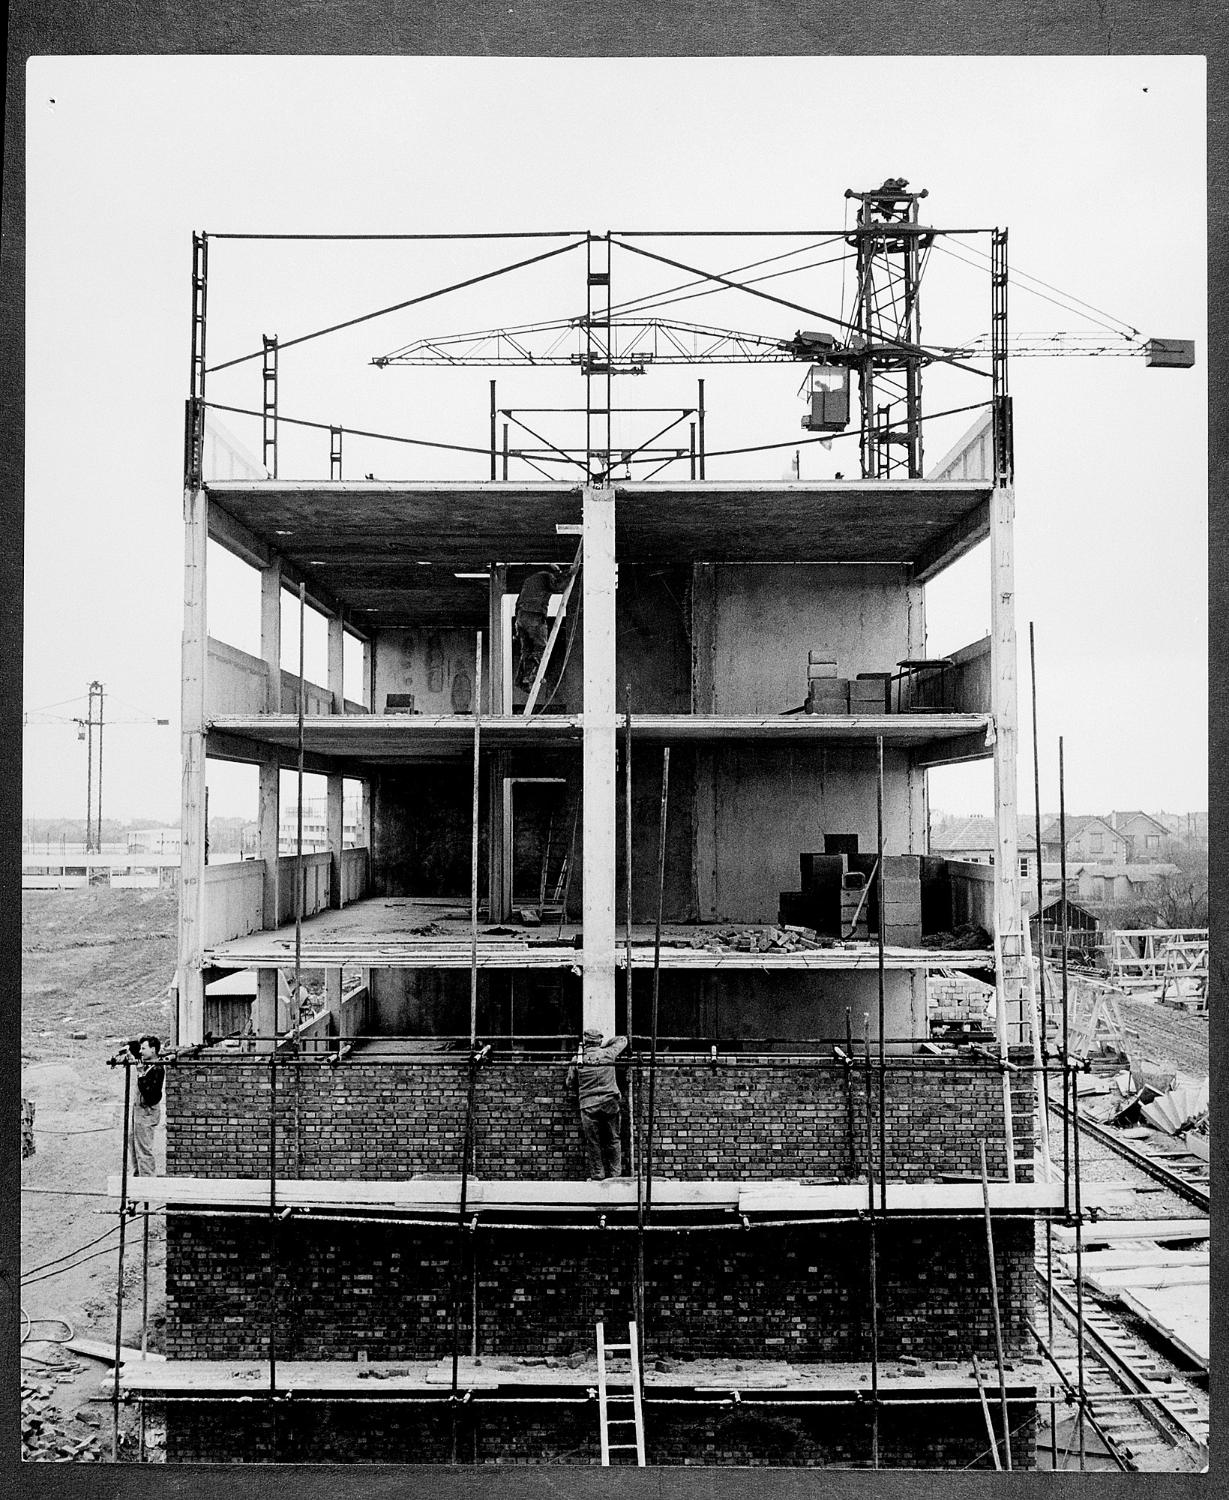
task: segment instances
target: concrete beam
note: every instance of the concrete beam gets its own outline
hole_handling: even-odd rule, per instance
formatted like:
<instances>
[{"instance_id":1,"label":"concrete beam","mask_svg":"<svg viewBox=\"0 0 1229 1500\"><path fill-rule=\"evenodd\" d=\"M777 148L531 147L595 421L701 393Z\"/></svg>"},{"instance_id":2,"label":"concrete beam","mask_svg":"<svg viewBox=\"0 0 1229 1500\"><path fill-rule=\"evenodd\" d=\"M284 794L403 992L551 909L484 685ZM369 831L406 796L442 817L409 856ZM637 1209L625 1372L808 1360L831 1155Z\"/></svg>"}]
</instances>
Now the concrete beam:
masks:
<instances>
[{"instance_id":1,"label":"concrete beam","mask_svg":"<svg viewBox=\"0 0 1229 1500\"><path fill-rule=\"evenodd\" d=\"M959 520L918 551L913 565L912 580L915 584L922 584L932 579L990 535L990 501L983 501L973 511Z\"/></svg>"}]
</instances>

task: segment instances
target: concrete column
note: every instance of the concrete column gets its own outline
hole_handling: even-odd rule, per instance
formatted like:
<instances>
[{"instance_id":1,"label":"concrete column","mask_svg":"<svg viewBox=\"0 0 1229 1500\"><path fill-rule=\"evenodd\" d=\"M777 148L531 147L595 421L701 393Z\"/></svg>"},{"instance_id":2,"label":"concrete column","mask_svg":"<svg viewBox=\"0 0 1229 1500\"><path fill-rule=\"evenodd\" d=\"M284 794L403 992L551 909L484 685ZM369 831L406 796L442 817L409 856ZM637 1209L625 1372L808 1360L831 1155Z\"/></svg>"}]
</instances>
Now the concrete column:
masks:
<instances>
[{"instance_id":1,"label":"concrete column","mask_svg":"<svg viewBox=\"0 0 1229 1500\"><path fill-rule=\"evenodd\" d=\"M995 815L994 921L999 936L1021 932L1017 828L1017 654L1015 620L1013 530L1014 514L1014 489L1008 485L992 489L990 503L990 550L992 598L991 621L991 703L994 725L993 767ZM1009 1013L1005 1019L1012 1022L1019 1020L1020 996L1017 984L1015 994L1006 997Z\"/></svg>"},{"instance_id":2,"label":"concrete column","mask_svg":"<svg viewBox=\"0 0 1229 1500\"><path fill-rule=\"evenodd\" d=\"M697 917L702 921L714 921L718 916L717 867L716 778L713 749L709 746L697 746L693 855L693 886ZM714 650L716 619L716 570L713 564L694 564L692 570L691 603L691 713L711 716L716 710L716 685L714 665Z\"/></svg>"},{"instance_id":3,"label":"concrete column","mask_svg":"<svg viewBox=\"0 0 1229 1500\"><path fill-rule=\"evenodd\" d=\"M506 921L510 911L509 870L505 835L506 813L504 794L504 783L507 772L507 752L497 751L491 754L488 769L488 911L491 922Z\"/></svg>"},{"instance_id":4,"label":"concrete column","mask_svg":"<svg viewBox=\"0 0 1229 1500\"><path fill-rule=\"evenodd\" d=\"M263 928L270 931L278 926L279 904L279 833L280 811L280 767L276 755L270 753L259 765L259 856L264 863Z\"/></svg>"},{"instance_id":5,"label":"concrete column","mask_svg":"<svg viewBox=\"0 0 1229 1500\"><path fill-rule=\"evenodd\" d=\"M280 558L274 558L261 572L261 653L268 675L267 712L277 714L281 708L281 596L282 570Z\"/></svg>"},{"instance_id":6,"label":"concrete column","mask_svg":"<svg viewBox=\"0 0 1229 1500\"><path fill-rule=\"evenodd\" d=\"M181 1046L201 1042L204 1032L204 984L202 966L205 923L205 846L206 746L205 723L207 644L206 575L208 503L204 489L188 489L184 496L185 547L184 560L184 621L182 643L181 700L181 827L180 910L178 956L178 994L175 1041Z\"/></svg>"},{"instance_id":7,"label":"concrete column","mask_svg":"<svg viewBox=\"0 0 1229 1500\"><path fill-rule=\"evenodd\" d=\"M343 904L342 897L341 859L344 837L343 776L330 774L326 781L326 825L327 845L330 857L330 908L340 909Z\"/></svg>"},{"instance_id":8,"label":"concrete column","mask_svg":"<svg viewBox=\"0 0 1229 1500\"><path fill-rule=\"evenodd\" d=\"M610 1034L615 1027L615 850L616 846L615 591L615 502L613 489L585 488L583 495L583 554L582 558L584 678L582 797L583 815L582 876L583 969L583 1025Z\"/></svg>"},{"instance_id":9,"label":"concrete column","mask_svg":"<svg viewBox=\"0 0 1229 1500\"><path fill-rule=\"evenodd\" d=\"M330 617L328 621L327 648L327 687L332 696L332 713L337 714L344 714L344 631L341 617Z\"/></svg>"},{"instance_id":10,"label":"concrete column","mask_svg":"<svg viewBox=\"0 0 1229 1500\"><path fill-rule=\"evenodd\" d=\"M363 677L365 689L365 699L369 712L377 713L375 685L376 659L375 642L373 637L363 642Z\"/></svg>"},{"instance_id":11,"label":"concrete column","mask_svg":"<svg viewBox=\"0 0 1229 1500\"><path fill-rule=\"evenodd\" d=\"M907 765L906 780L908 819L908 834L907 851L913 853L927 853L928 826L927 779L925 769L917 764L912 754L906 752ZM906 587L908 606L908 637L905 655L909 657L924 657L926 653L925 590L923 585L910 581Z\"/></svg>"},{"instance_id":12,"label":"concrete column","mask_svg":"<svg viewBox=\"0 0 1229 1500\"><path fill-rule=\"evenodd\" d=\"M488 716L498 716L504 714L505 684L503 637L503 598L507 588L507 567L503 564L495 564L490 569L487 640L489 693L486 709Z\"/></svg>"},{"instance_id":13,"label":"concrete column","mask_svg":"<svg viewBox=\"0 0 1229 1500\"><path fill-rule=\"evenodd\" d=\"M257 993L255 1030L261 1038L271 1038L276 1034L278 1014L277 1002L279 971L275 968L262 968L257 971ZM261 1040L256 1043L256 1051L266 1053L273 1050L275 1044L270 1040Z\"/></svg>"}]
</instances>

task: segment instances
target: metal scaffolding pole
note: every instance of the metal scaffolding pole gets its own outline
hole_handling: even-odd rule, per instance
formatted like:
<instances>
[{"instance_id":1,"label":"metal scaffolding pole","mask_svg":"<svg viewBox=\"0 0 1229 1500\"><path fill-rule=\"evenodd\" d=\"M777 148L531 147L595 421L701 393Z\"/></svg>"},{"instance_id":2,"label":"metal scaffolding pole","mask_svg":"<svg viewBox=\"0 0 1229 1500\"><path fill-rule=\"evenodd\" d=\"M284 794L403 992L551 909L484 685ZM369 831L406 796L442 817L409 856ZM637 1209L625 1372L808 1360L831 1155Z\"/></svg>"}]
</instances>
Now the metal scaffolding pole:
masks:
<instances>
[{"instance_id":1,"label":"metal scaffolding pole","mask_svg":"<svg viewBox=\"0 0 1229 1500\"><path fill-rule=\"evenodd\" d=\"M651 1211L652 1200L654 1115L655 1110L659 1004L661 938L664 898L665 845L668 805L670 748L666 746L663 751L657 879L657 901L651 1017L651 1044L649 1068L648 1113L645 1153L646 1161L646 1213Z\"/></svg>"},{"instance_id":2,"label":"metal scaffolding pole","mask_svg":"<svg viewBox=\"0 0 1229 1500\"><path fill-rule=\"evenodd\" d=\"M1061 992L1062 1014L1062 1049L1064 1120L1064 1206L1068 1217L1071 1211L1071 1151L1070 1138L1076 1098L1074 1078L1069 1069L1070 1058L1068 972L1068 914L1066 858L1065 783L1063 739L1060 735L1058 743L1059 769L1059 818L1061 913ZM1067 1091L1070 1082L1073 1108L1067 1109Z\"/></svg>"},{"instance_id":3,"label":"metal scaffolding pole","mask_svg":"<svg viewBox=\"0 0 1229 1500\"><path fill-rule=\"evenodd\" d=\"M481 701L482 695L482 632L476 631L472 771L471 897L470 926L471 947L470 958L470 1050L476 1045L477 1027L477 972L479 828Z\"/></svg>"},{"instance_id":4,"label":"metal scaffolding pole","mask_svg":"<svg viewBox=\"0 0 1229 1500\"><path fill-rule=\"evenodd\" d=\"M122 1342L122 1316L124 1281L124 1265L128 1211L128 1162L130 1137L131 1087L131 1063L124 1062L124 1123L123 1128L120 1211L115 1330L115 1361L112 1397L113 1419L112 1461L118 1461L121 1356Z\"/></svg>"},{"instance_id":5,"label":"metal scaffolding pole","mask_svg":"<svg viewBox=\"0 0 1229 1500\"><path fill-rule=\"evenodd\" d=\"M1009 1424L1005 1365L991 1218L985 1142L981 1140L979 1144L981 1178L983 1193L984 1214L996 1355L999 1376L1005 1464L1008 1471L1012 1470L1011 1451L1011 1433Z\"/></svg>"},{"instance_id":6,"label":"metal scaffolding pole","mask_svg":"<svg viewBox=\"0 0 1229 1500\"><path fill-rule=\"evenodd\" d=\"M886 1126L885 974L886 907L883 882L884 860L884 829L883 806L884 784L883 739L880 735L877 739L877 787L876 791L877 827L878 912L877 935L878 1025L878 1053L880 1208L886 1213L886 1171L887 1151Z\"/></svg>"},{"instance_id":7,"label":"metal scaffolding pole","mask_svg":"<svg viewBox=\"0 0 1229 1500\"><path fill-rule=\"evenodd\" d=\"M1084 1340L1085 1336L1083 1286L1083 1222L1080 1171L1080 1155L1078 1103L1074 1069L1072 1073L1072 1107L1073 1171L1075 1220L1077 1357L1079 1459L1081 1473L1086 1470L1086 1422L1087 1393L1085 1379Z\"/></svg>"},{"instance_id":8,"label":"metal scaffolding pole","mask_svg":"<svg viewBox=\"0 0 1229 1500\"><path fill-rule=\"evenodd\" d=\"M872 1468L879 1469L879 1343L877 1265L878 1256L874 1184L875 1179L873 1114L869 1038L869 1015L864 1014L864 1040L867 1192L867 1218L869 1238L868 1272L869 1279L871 1334Z\"/></svg>"}]
</instances>

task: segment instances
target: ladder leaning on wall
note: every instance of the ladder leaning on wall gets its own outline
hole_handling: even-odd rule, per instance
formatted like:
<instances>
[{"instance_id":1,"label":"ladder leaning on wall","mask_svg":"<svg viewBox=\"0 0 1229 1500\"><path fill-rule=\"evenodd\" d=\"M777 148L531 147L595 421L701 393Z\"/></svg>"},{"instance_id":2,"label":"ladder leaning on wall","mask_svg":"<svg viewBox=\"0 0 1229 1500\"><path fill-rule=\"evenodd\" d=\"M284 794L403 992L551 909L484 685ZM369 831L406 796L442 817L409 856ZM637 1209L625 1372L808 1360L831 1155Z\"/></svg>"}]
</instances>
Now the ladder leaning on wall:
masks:
<instances>
[{"instance_id":1,"label":"ladder leaning on wall","mask_svg":"<svg viewBox=\"0 0 1229 1500\"><path fill-rule=\"evenodd\" d=\"M597 1322L596 1333L601 1464L611 1467L611 1453L634 1454L637 1466L645 1466L643 1411L637 1326L632 1320L627 1343L607 1343L603 1323ZM625 1435L630 1427L635 1441L611 1442L612 1428ZM609 1355L621 1364L626 1361L629 1367L627 1371L608 1369ZM617 1407L621 1415L611 1415L611 1406Z\"/></svg>"},{"instance_id":2,"label":"ladder leaning on wall","mask_svg":"<svg viewBox=\"0 0 1229 1500\"><path fill-rule=\"evenodd\" d=\"M1019 1043L1031 1042L1038 1126L1036 1133L1044 1179L1049 1180L1051 1173L1047 1112L1044 1101L1044 1087L1041 1072L1043 1039L1041 1034L1035 964L1028 924L1022 921L1015 931L994 934L996 1021L1002 1069L1003 1109L1008 1182L1016 1182L1019 1166L1034 1166L1034 1157L1016 1157L1014 1112L1011 1083L1013 1072L1007 1057L1009 1030L1014 1025Z\"/></svg>"}]
</instances>

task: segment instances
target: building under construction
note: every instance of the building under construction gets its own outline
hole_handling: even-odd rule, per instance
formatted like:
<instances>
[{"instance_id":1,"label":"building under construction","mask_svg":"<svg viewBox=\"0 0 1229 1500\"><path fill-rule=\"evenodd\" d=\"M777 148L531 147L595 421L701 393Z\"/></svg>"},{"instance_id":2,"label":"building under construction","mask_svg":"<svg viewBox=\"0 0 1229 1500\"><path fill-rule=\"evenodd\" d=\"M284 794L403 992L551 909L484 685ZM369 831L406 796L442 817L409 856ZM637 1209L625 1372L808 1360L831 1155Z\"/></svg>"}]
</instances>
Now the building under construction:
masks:
<instances>
[{"instance_id":1,"label":"building under construction","mask_svg":"<svg viewBox=\"0 0 1229 1500\"><path fill-rule=\"evenodd\" d=\"M1006 232L985 231L984 344L943 351L920 342L920 272L942 232L921 221L922 196L897 181L850 197L854 216L841 233L859 288L852 312L780 341L621 315L611 284L632 258L708 275L649 236L586 233L550 240L549 255L569 253L585 313L558 324L409 347L376 363L571 364L585 385L570 438L490 395L468 463L480 478L422 481L343 477L343 427L318 422L321 478L278 479L278 441L293 420L280 406L278 340L257 341L263 471L221 479L207 467L209 254L219 235L194 240L192 382L186 417L183 834L177 1033L167 1073L167 1176L122 1180L126 1200L167 1209L167 1360L117 1374L117 1393L165 1414L169 1461L744 1464L832 1467L1032 1467L1044 1370L1031 1327L1037 1218L1079 1216L1078 1185L1051 1177L1041 1095L1068 1077L1042 1046L1016 850L1017 687ZM614 435L624 375L658 365L796 361L808 440L851 437L850 477L818 481L709 479L718 452L704 401L647 417L641 446ZM585 1029L622 1035L623 1177L588 1182L568 1068ZM933 766L992 759L997 842L992 866L928 856L926 774ZM259 766L261 857L206 864L204 785L208 757ZM941 659L927 655L925 585L982 541L991 634ZM260 572L261 655L212 638L206 606L209 542ZM993 1043L931 1040L926 977L941 968L994 979ZM940 366L974 386L974 427L938 465L924 464L923 374ZM279 783L287 772L328 778L328 849L279 857ZM328 618L328 681L310 683L282 629L284 595ZM259 973L254 1027L246 1034L206 996L208 981L237 968ZM276 986L291 971L324 971L326 1009L282 1026ZM516 608L527 579L550 568L552 602L535 647ZM363 843L343 847L343 784L362 784ZM361 681L345 673L347 636L361 645Z\"/></svg>"}]
</instances>

